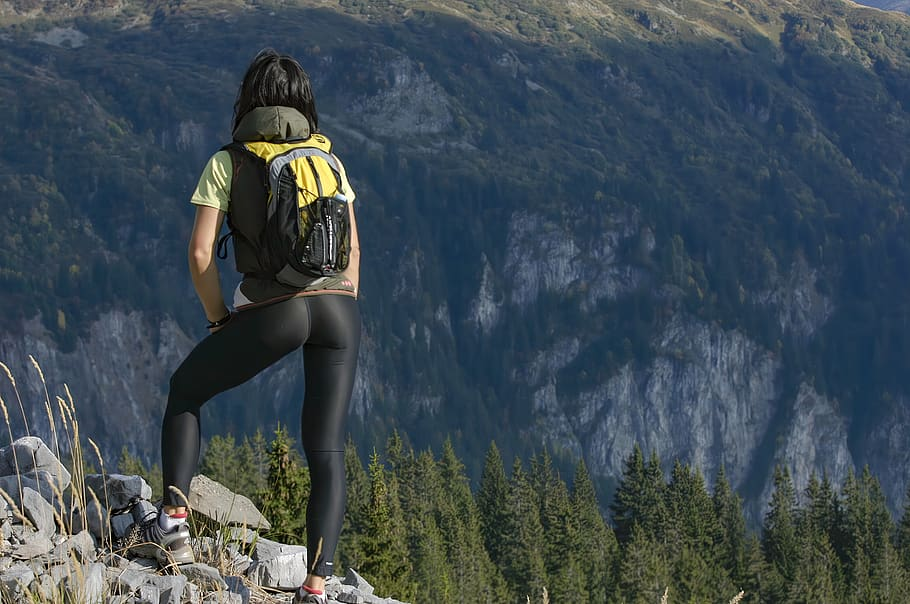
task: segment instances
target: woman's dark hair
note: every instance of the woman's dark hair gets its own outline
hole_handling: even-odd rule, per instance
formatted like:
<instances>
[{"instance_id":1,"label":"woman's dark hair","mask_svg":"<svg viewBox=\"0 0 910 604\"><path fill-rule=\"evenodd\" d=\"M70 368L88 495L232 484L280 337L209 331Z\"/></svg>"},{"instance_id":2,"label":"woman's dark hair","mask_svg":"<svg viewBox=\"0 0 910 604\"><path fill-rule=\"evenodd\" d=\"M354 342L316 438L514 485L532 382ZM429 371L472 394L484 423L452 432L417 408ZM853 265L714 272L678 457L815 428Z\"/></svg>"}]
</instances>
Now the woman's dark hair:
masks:
<instances>
[{"instance_id":1,"label":"woman's dark hair","mask_svg":"<svg viewBox=\"0 0 910 604\"><path fill-rule=\"evenodd\" d=\"M266 106L283 106L295 108L309 121L310 131L314 133L318 131L318 116L308 74L295 59L269 48L259 52L249 66L241 84L234 106L233 130L235 130L244 116L253 109Z\"/></svg>"}]
</instances>

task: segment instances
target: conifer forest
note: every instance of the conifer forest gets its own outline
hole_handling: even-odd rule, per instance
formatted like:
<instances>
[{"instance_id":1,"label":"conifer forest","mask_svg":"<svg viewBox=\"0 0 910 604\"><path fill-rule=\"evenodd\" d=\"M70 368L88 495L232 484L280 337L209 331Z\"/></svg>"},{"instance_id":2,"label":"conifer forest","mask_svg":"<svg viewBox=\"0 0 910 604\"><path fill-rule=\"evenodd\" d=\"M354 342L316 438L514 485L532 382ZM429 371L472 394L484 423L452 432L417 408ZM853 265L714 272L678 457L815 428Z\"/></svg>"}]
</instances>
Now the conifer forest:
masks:
<instances>
[{"instance_id":1,"label":"conifer forest","mask_svg":"<svg viewBox=\"0 0 910 604\"><path fill-rule=\"evenodd\" d=\"M903 603L910 597L910 513L894 523L877 479L867 469L837 485L824 476L814 476L804 492L796 492L787 467L775 470L775 487L761 527L747 527L740 496L732 490L723 470L708 480L695 468L676 460L668 477L661 468L661 459L636 447L628 455L622 476L610 504L599 501L583 460L565 477L546 449L527 459L503 460L495 442L489 446L479 484L471 486L464 465L448 440L439 454L431 450L416 451L394 432L383 451L371 451L364 466L352 441L346 451L348 503L336 569L354 568L376 587L377 594L417 603L478 602L500 603L569 602L656 604L662 601L696 603ZM267 536L290 543L305 543L305 513L310 481L308 471L286 429L279 427L270 442L261 432L238 442L232 435L211 437L202 459L201 472L252 499L273 525ZM119 461L120 472L145 475L157 493L161 490L160 473L124 451Z\"/></svg>"}]
</instances>

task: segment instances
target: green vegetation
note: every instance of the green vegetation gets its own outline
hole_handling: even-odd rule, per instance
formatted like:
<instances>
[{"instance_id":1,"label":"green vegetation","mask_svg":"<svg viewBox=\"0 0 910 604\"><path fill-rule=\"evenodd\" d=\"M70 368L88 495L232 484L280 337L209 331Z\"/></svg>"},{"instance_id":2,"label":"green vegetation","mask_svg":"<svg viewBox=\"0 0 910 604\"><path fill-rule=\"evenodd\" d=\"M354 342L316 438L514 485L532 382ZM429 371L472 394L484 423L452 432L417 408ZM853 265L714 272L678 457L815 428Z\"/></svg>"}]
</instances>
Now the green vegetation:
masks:
<instances>
[{"instance_id":1,"label":"green vegetation","mask_svg":"<svg viewBox=\"0 0 910 604\"><path fill-rule=\"evenodd\" d=\"M235 85L251 55L268 44L297 55L314 76L323 122L359 191L364 251L363 309L380 384L370 384L371 420L355 427L358 443L381 443L397 425L422 446L441 446L449 434L459 450L469 451L466 474L479 477L485 443L505 424L514 430L499 441L506 456L527 456L538 444L522 432L531 419L529 386L510 377L562 333L580 339L580 354L557 375L559 396L570 397L610 377L628 362L644 366L655 355L651 342L669 317L682 312L744 332L781 357L787 386L805 381L840 403L856 440L910 388L905 352L910 348L907 211L910 68L910 24L906 18L831 0L800 3L743 2L585 3L478 1L217 2L150 2L92 2L29 13L41 3L16 1L0 36L0 98L7 116L0 125L0 242L1 328L13 333L37 313L63 346L72 346L99 313L114 306L170 315L195 334L201 329L182 259L193 211L185 203L206 156L226 140ZM576 281L562 291L546 291L523 309L510 305L511 291L500 289L501 319L484 335L469 321L486 260L499 287L509 286L507 224L518 211L539 214L548 229L575 237L580 261L597 267L604 234L624 215L638 228L618 247L616 261L648 276L639 289L586 307L581 303L592 283ZM760 300L787 283L793 266L804 258L835 313L812 334L782 329L779 308ZM364 98L391 109L412 91L396 89L396 77L412 83L424 75L435 87L429 105L445 105L451 118L429 133L378 128L391 118L365 113ZM54 47L33 38L57 25L76 27L89 37L80 48ZM654 252L644 251L645 230L654 235ZM398 61L414 71L395 75Z\"/></svg>"},{"instance_id":2,"label":"green vegetation","mask_svg":"<svg viewBox=\"0 0 910 604\"><path fill-rule=\"evenodd\" d=\"M732 491L722 468L714 479L711 493L699 471L677 461L667 478L660 469L661 461L654 453L646 460L637 445L628 458L606 521L583 461L576 464L570 489L545 450L526 462L516 458L508 476L496 444L490 444L478 490L471 490L461 461L448 440L438 456L428 449L418 453L394 432L382 454L372 451L365 471L352 442L348 444L348 505L337 562L340 569L355 567L381 594L416 602L460 602L467 591L475 603L564 601L656 604L668 588L670 602L726 602L743 590L746 602L802 603L903 602L910 592L910 549L907 511L898 525L893 522L878 483L867 468L860 476L850 473L838 492L827 478L812 477L804 493L796 493L787 468L776 468L773 492L759 536L746 531L741 498ZM265 507L275 535L288 542L303 543L307 489L288 477L307 474L285 433L279 429L268 449L269 465L222 462L249 459L256 445L248 439L237 446L232 437L215 437L208 443L202 467L224 484L266 485L246 494ZM289 508L268 506L281 496ZM276 459L283 459L283 470L276 472ZM134 464L119 470L135 472Z\"/></svg>"}]
</instances>

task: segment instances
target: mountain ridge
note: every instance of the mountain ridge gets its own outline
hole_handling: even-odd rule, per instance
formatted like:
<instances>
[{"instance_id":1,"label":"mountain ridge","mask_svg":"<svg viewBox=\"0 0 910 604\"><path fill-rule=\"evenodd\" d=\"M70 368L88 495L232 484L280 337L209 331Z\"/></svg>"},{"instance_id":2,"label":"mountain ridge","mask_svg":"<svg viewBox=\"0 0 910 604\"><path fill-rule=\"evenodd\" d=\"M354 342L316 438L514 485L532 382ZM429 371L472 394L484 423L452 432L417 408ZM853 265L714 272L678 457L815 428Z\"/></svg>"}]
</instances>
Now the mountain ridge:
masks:
<instances>
[{"instance_id":1,"label":"mountain ridge","mask_svg":"<svg viewBox=\"0 0 910 604\"><path fill-rule=\"evenodd\" d=\"M12 117L0 133L24 144L0 153L0 187L16 200L0 222L5 243L0 263L7 308L1 352L26 361L15 342L26 318L40 311L49 355L61 357L85 344L92 328L111 352L112 372L137 335L117 336L121 312L155 335L163 321L183 348L202 333L180 256L191 219L185 202L202 161L226 137L234 82L249 56L264 45L283 46L301 59L313 77L325 123L351 173L362 203L364 245L375 265L363 278L365 336L353 426L363 441L379 440L394 426L404 426L418 445L433 444L454 428L456 446L474 453L473 476L491 437L516 455L547 443L588 459L600 480L609 482L632 443L609 445L611 416L628 422L622 437L659 450L662 458L704 456L712 467L735 455L737 425L750 445L731 473L757 502L769 483L769 465L803 451L813 439L834 444L812 456L820 472L827 458L888 465L867 439L905 405L904 341L901 268L908 259L905 225L908 164L902 143L910 127L904 108L910 90L908 18L842 3L637 4L576 3L584 17L573 24L540 2L521 12L509 3L483 2L488 29L453 16L394 3L316 2L241 10L248 3L226 2L200 9L179 3L80 3L120 11L102 19L63 16L5 26L0 71ZM295 400L303 388L290 360L225 403L229 414L208 411L213 428L245 426L244 398ZM153 348L128 362L156 367L132 403L150 427L180 350L158 354ZM824 400L846 424L826 423L823 434L790 430L794 418L807 418L806 400ZM76 372L101 409L111 409L86 372L65 361L56 380ZM772 369L750 386L749 358L769 358ZM907 479L891 475L889 501L898 507ZM84 35L56 33L55 45L38 40L62 25ZM707 7L713 20L703 19L705 35L690 22ZM268 412L292 422L293 404ZM682 346L680 332L700 343ZM27 269L47 264L49 275Z\"/></svg>"}]
</instances>

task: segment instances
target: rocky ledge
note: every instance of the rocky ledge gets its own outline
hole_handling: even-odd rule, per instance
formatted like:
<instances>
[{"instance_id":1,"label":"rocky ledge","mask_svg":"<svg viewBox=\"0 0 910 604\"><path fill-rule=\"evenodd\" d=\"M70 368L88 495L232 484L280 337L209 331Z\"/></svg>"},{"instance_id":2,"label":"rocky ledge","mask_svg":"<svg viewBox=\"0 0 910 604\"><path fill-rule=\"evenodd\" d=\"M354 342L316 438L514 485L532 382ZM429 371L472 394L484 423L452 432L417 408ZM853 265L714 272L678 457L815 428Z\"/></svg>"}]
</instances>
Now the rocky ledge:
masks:
<instances>
[{"instance_id":1,"label":"rocky ledge","mask_svg":"<svg viewBox=\"0 0 910 604\"><path fill-rule=\"evenodd\" d=\"M249 500L200 475L193 480L191 501L196 564L160 566L157 561L134 555L136 525L155 511L149 487L140 476L89 475L76 480L46 445L38 438L27 436L0 450L0 600L5 604L63 603L94 604L286 604L307 573L307 548L272 541L260 536L258 530L267 530L269 524ZM351 568L344 577L330 577L326 585L329 602L360 604L400 604L396 600L376 597L371 586Z\"/></svg>"}]
</instances>

